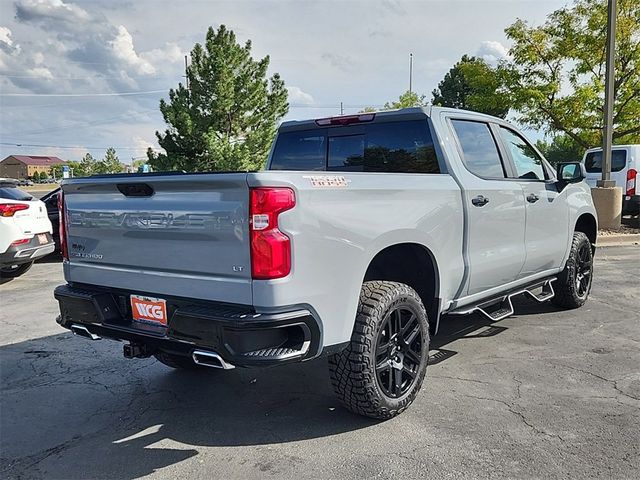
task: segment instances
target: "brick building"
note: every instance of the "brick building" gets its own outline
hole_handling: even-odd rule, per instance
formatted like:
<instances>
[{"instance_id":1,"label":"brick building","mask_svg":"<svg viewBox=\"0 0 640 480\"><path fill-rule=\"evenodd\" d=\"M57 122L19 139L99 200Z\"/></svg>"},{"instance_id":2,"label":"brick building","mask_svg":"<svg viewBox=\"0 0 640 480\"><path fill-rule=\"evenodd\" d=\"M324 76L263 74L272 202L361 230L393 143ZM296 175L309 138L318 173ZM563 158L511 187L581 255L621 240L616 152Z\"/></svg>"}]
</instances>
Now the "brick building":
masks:
<instances>
[{"instance_id":1,"label":"brick building","mask_svg":"<svg viewBox=\"0 0 640 480\"><path fill-rule=\"evenodd\" d=\"M0 177L19 179L31 178L37 172L39 173L44 172L51 176L51 168L56 165L60 165L65 163L62 159L52 156L37 156L15 155L10 155L0 162Z\"/></svg>"}]
</instances>

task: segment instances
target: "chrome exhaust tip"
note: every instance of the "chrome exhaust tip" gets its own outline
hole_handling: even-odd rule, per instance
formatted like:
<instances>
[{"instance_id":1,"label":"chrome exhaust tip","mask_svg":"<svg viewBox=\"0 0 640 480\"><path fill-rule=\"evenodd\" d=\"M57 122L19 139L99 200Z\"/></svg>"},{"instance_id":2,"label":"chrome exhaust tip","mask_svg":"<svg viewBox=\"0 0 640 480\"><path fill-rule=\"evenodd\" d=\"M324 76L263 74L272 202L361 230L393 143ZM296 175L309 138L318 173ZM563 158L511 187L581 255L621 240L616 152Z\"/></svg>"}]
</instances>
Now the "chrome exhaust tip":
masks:
<instances>
[{"instance_id":1,"label":"chrome exhaust tip","mask_svg":"<svg viewBox=\"0 0 640 480\"><path fill-rule=\"evenodd\" d=\"M70 328L71 332L75 335L84 337L96 341L94 340L99 340L102 338L101 337L95 334L90 332L86 327L81 325L73 324Z\"/></svg>"},{"instance_id":2,"label":"chrome exhaust tip","mask_svg":"<svg viewBox=\"0 0 640 480\"><path fill-rule=\"evenodd\" d=\"M235 368L235 366L224 361L221 356L214 352L205 351L201 350L194 350L192 354L192 358L195 364L208 367L228 370Z\"/></svg>"}]
</instances>

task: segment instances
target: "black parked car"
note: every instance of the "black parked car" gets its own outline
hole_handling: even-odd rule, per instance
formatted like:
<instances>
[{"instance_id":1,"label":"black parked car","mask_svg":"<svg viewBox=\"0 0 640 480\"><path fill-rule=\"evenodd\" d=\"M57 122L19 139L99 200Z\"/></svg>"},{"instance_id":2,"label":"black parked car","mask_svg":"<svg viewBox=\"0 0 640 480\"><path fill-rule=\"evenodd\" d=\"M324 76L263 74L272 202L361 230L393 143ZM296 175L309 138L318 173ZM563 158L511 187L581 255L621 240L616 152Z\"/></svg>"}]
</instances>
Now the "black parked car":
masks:
<instances>
[{"instance_id":1,"label":"black parked car","mask_svg":"<svg viewBox=\"0 0 640 480\"><path fill-rule=\"evenodd\" d=\"M58 198L58 194L62 189L58 188L43 196L40 200L45 203L47 210L48 217L52 224L53 232L52 236L55 242L56 248L55 253L60 252L61 246L60 247L59 224Z\"/></svg>"}]
</instances>

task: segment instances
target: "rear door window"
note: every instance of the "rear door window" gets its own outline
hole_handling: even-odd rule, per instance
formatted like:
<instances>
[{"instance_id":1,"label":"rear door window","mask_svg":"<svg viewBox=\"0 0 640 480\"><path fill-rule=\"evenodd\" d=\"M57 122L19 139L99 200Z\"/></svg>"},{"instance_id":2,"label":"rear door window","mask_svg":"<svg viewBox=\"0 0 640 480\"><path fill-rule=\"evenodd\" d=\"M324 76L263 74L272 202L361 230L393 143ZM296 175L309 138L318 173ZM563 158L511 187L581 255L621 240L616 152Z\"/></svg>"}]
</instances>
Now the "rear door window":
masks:
<instances>
[{"instance_id":1,"label":"rear door window","mask_svg":"<svg viewBox=\"0 0 640 480\"><path fill-rule=\"evenodd\" d=\"M452 124L459 141L462 152L463 160L468 170L478 176L484 178L505 178L505 173L496 143L491 132L488 124L483 122L463 120L452 120Z\"/></svg>"},{"instance_id":2,"label":"rear door window","mask_svg":"<svg viewBox=\"0 0 640 480\"><path fill-rule=\"evenodd\" d=\"M585 158L585 167L588 173L602 173L602 151L588 152ZM612 155L611 168L612 172L617 172L623 170L626 165L627 150L613 150Z\"/></svg>"},{"instance_id":3,"label":"rear door window","mask_svg":"<svg viewBox=\"0 0 640 480\"><path fill-rule=\"evenodd\" d=\"M358 133L352 135L340 127L289 132L279 134L270 165L270 170L310 170L309 166L315 166L314 170L366 172L411 173L441 173L428 123L424 120L401 121L358 125ZM307 150L298 148L296 141L292 141L292 135L297 138L312 139L317 148L313 150L313 162L308 161L309 155L303 155ZM321 146L326 150L320 152Z\"/></svg>"}]
</instances>

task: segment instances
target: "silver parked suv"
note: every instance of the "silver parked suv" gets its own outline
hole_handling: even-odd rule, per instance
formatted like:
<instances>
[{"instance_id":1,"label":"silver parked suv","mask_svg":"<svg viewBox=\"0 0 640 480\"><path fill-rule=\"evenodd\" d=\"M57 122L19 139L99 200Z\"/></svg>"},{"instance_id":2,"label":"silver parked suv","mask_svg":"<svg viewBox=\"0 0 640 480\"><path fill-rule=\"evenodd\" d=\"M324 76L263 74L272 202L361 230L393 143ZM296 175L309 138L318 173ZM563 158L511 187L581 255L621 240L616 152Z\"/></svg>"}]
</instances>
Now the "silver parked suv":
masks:
<instances>
[{"instance_id":1,"label":"silver parked suv","mask_svg":"<svg viewBox=\"0 0 640 480\"><path fill-rule=\"evenodd\" d=\"M442 314L479 312L496 321L513 313L511 298L521 293L571 309L586 302L591 286L597 227L595 212L581 163L566 163L554 172L534 146L515 128L503 120L471 112L433 107L282 123L264 171L235 173L164 173L98 176L63 181L61 209L65 277L68 284L55 289L61 312L58 322L80 336L124 340L126 357L154 357L174 368L257 366L302 361L329 354L332 383L338 396L348 409L368 417L389 418L408 408L421 387L427 367L430 335L437 333Z\"/></svg>"}]
</instances>

